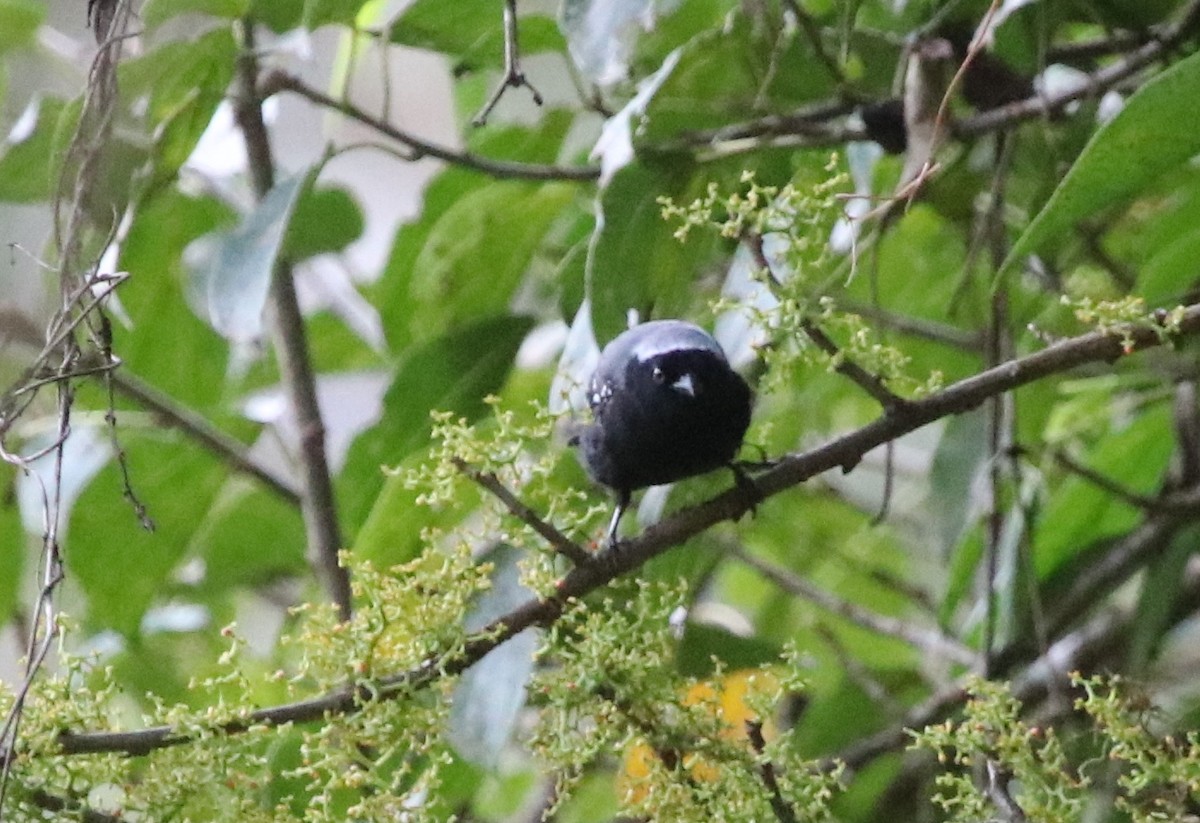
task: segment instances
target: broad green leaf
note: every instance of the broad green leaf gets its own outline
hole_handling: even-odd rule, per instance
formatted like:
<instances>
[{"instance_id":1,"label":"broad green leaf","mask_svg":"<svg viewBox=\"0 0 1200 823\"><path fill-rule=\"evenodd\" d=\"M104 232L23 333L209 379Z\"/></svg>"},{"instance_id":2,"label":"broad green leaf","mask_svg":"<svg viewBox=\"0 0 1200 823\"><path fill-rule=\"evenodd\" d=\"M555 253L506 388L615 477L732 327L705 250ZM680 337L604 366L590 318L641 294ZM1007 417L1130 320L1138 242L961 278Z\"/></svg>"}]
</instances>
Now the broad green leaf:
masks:
<instances>
[{"instance_id":1,"label":"broad green leaf","mask_svg":"<svg viewBox=\"0 0 1200 823\"><path fill-rule=\"evenodd\" d=\"M154 521L155 532L144 531L123 495L119 469L111 462L81 495L71 518L66 557L68 569L87 597L89 624L95 628L107 627L126 635L136 635L144 612L161 593L161 588L182 556L225 476L227 470L208 455L170 435L162 435L154 431L135 431L126 426L121 429L123 446L127 454L132 487Z\"/></svg>"},{"instance_id":2,"label":"broad green leaf","mask_svg":"<svg viewBox=\"0 0 1200 823\"><path fill-rule=\"evenodd\" d=\"M484 129L475 129L466 135L469 149L485 157L532 163L552 164L560 160L560 155L569 132L576 120L576 114L569 109L557 108L546 108L537 123L531 126L504 125L496 124Z\"/></svg>"},{"instance_id":3,"label":"broad green leaf","mask_svg":"<svg viewBox=\"0 0 1200 823\"><path fill-rule=\"evenodd\" d=\"M221 102L226 99L236 60L236 44L229 28L220 28L193 40L173 42L122 65L120 78L123 93L133 96L148 94L150 102L147 114L154 137L155 161L150 187L156 188L173 181L179 169L191 155Z\"/></svg>"},{"instance_id":4,"label":"broad green leaf","mask_svg":"<svg viewBox=\"0 0 1200 823\"><path fill-rule=\"evenodd\" d=\"M354 22L360 9L367 0L305 0L303 20L305 26L311 30L330 24L339 24L350 25Z\"/></svg>"},{"instance_id":5,"label":"broad green leaf","mask_svg":"<svg viewBox=\"0 0 1200 823\"><path fill-rule=\"evenodd\" d=\"M343 188L320 188L309 185L299 197L289 223L284 241L284 255L293 262L324 253L341 251L360 236L364 228L364 215L358 203L350 192Z\"/></svg>"},{"instance_id":6,"label":"broad green leaf","mask_svg":"<svg viewBox=\"0 0 1200 823\"><path fill-rule=\"evenodd\" d=\"M1181 116L1182 101L1200 99L1200 52L1184 58L1150 80L1129 98L1121 112L1095 134L1044 207L1014 244L1003 266L1003 270L1012 270L1022 260L1084 219L1141 191L1164 174L1200 153L1200 131L1190 117Z\"/></svg>"},{"instance_id":7,"label":"broad green leaf","mask_svg":"<svg viewBox=\"0 0 1200 823\"><path fill-rule=\"evenodd\" d=\"M1176 534L1166 551L1151 561L1143 582L1133 627L1129 660L1135 674L1144 673L1156 655L1165 635L1172 626L1172 615L1176 610L1187 579L1186 568L1196 554L1197 542L1200 537L1200 529L1194 524Z\"/></svg>"},{"instance_id":8,"label":"broad green leaf","mask_svg":"<svg viewBox=\"0 0 1200 823\"><path fill-rule=\"evenodd\" d=\"M221 595L234 587L257 585L288 575L302 575L306 572L305 553L306 541L303 522L298 508L250 478L235 475L227 481L214 499L212 507L198 525L189 550L204 559L207 571L201 588Z\"/></svg>"},{"instance_id":9,"label":"broad green leaf","mask_svg":"<svg viewBox=\"0 0 1200 823\"><path fill-rule=\"evenodd\" d=\"M593 308L593 327L602 345L626 328L629 311L636 310L643 320L673 316L688 316L698 305L694 283L715 248L714 239L695 232L684 245L672 235L676 228L662 219L659 198L667 195L684 204L700 195L700 183L692 178L693 166L679 158L663 158L657 162L634 162L617 172L602 193L603 224L594 247L590 292Z\"/></svg>"},{"instance_id":10,"label":"broad green leaf","mask_svg":"<svg viewBox=\"0 0 1200 823\"><path fill-rule=\"evenodd\" d=\"M393 346L403 346L410 340L426 339L464 322L506 312L548 230L575 197L575 187L564 183L534 184L500 181L487 186L475 186L460 180L448 181L443 191L458 194L432 222L403 230L381 284L384 322ZM407 243L409 235L420 244L419 249Z\"/></svg>"},{"instance_id":11,"label":"broad green leaf","mask_svg":"<svg viewBox=\"0 0 1200 823\"><path fill-rule=\"evenodd\" d=\"M421 337L441 333L443 329L419 325L416 321L413 297L408 286L418 257L429 235L446 212L466 194L484 188L484 180L460 169L449 169L434 179L426 189L422 212L415 221L400 227L379 283L369 291L380 313L389 343L394 350L403 350Z\"/></svg>"},{"instance_id":12,"label":"broad green leaf","mask_svg":"<svg viewBox=\"0 0 1200 823\"><path fill-rule=\"evenodd\" d=\"M263 314L280 247L297 199L305 181L304 175L298 174L277 183L236 229L205 239L202 255L207 256L207 263L197 273L198 298L207 319L218 333L234 342L252 342L263 337Z\"/></svg>"},{"instance_id":13,"label":"broad green leaf","mask_svg":"<svg viewBox=\"0 0 1200 823\"><path fill-rule=\"evenodd\" d=\"M453 307L423 305L412 292L413 283L421 280L415 270L435 231L453 235L454 223L446 218L451 209L466 209L461 203L494 183L478 173L452 166L433 179L426 189L420 217L400 228L380 282L367 292L373 296L393 350L403 350L415 340L427 339L445 331L434 319L453 312ZM525 162L546 163L555 161L574 118L566 112L550 111L536 127L490 127L470 134L470 149L485 156ZM461 265L485 283L492 281L491 260L503 259L506 273L529 264L528 254L542 254L542 245L526 249L513 243L502 232L520 213L521 196L532 197L535 205L545 205L544 194L528 194L536 185L506 183L501 187L513 193L514 199L493 211L468 218L470 225L485 224L492 218L499 222L494 231L472 238L464 234L464 240L489 241L486 248L477 249L477 259L461 258ZM532 214L535 224L552 217L535 209ZM530 240L527 226L515 232L512 238ZM565 205L568 216L578 213L573 207L582 200L577 193L576 203ZM489 196L477 195L476 204L490 203ZM496 310L484 308L485 314ZM496 289L493 283L487 293Z\"/></svg>"},{"instance_id":14,"label":"broad green leaf","mask_svg":"<svg viewBox=\"0 0 1200 823\"><path fill-rule=\"evenodd\" d=\"M0 569L5 570L0 576L0 623L7 624L17 604L18 593L22 590L27 582L24 577L26 566L25 559L30 550L26 533L22 526L18 507L6 502L0 505ZM12 468L0 469L0 476L4 485L11 483Z\"/></svg>"},{"instance_id":15,"label":"broad green leaf","mask_svg":"<svg viewBox=\"0 0 1200 823\"><path fill-rule=\"evenodd\" d=\"M257 21L262 23L278 34L300 27L307 4L294 0L290 2L279 2L279 0L251 0L251 16Z\"/></svg>"},{"instance_id":16,"label":"broad green leaf","mask_svg":"<svg viewBox=\"0 0 1200 823\"><path fill-rule=\"evenodd\" d=\"M485 0L457 0L453 4L440 0L417 0L389 25L392 42L437 51L455 58L459 69L500 68L504 63L503 4ZM521 53L528 54L562 50L564 42L553 19L541 14L522 14L518 21Z\"/></svg>"},{"instance_id":17,"label":"broad green leaf","mask_svg":"<svg viewBox=\"0 0 1200 823\"><path fill-rule=\"evenodd\" d=\"M245 15L250 5L249 0L147 0L141 11L141 17L149 29L153 28L179 15L190 13L202 14L221 18L236 19Z\"/></svg>"},{"instance_id":18,"label":"broad green leaf","mask_svg":"<svg viewBox=\"0 0 1200 823\"><path fill-rule=\"evenodd\" d=\"M191 40L174 41L121 64L119 71L119 81L123 94L135 96L148 93L150 99L149 118L156 123L169 118L199 95L223 94L232 78L237 48L232 32L227 28L218 28Z\"/></svg>"},{"instance_id":19,"label":"broad green leaf","mask_svg":"<svg viewBox=\"0 0 1200 823\"><path fill-rule=\"evenodd\" d=\"M879 726L883 718L882 707L862 689L853 677L843 674L841 681L814 694L798 724L795 744L808 757L832 752ZM833 666L829 674L836 678L841 669Z\"/></svg>"},{"instance_id":20,"label":"broad green leaf","mask_svg":"<svg viewBox=\"0 0 1200 823\"><path fill-rule=\"evenodd\" d=\"M144 699L152 695L156 698L174 703L196 702L199 695L188 687L188 677L183 660L169 639L159 636L155 637L127 636L124 640L124 648L105 663L112 666L114 677L128 694Z\"/></svg>"},{"instance_id":21,"label":"broad green leaf","mask_svg":"<svg viewBox=\"0 0 1200 823\"><path fill-rule=\"evenodd\" d=\"M795 105L805 100L827 97L832 90L827 72L800 43L808 44L805 38L793 38L790 50L762 41L760 24L743 14L732 13L728 25L702 33L681 49L679 62L649 105L646 120L639 131L639 137L652 144L655 139L670 139L685 131L719 127L756 116L756 109L765 94L764 84L787 85L787 98Z\"/></svg>"},{"instance_id":22,"label":"broad green leaf","mask_svg":"<svg viewBox=\"0 0 1200 823\"><path fill-rule=\"evenodd\" d=\"M1200 257L1200 226L1194 226L1171 240L1146 261L1138 277L1139 292L1149 305L1158 306L1181 300L1200 278L1200 269L1196 264Z\"/></svg>"},{"instance_id":23,"label":"broad green leaf","mask_svg":"<svg viewBox=\"0 0 1200 823\"><path fill-rule=\"evenodd\" d=\"M266 763L270 776L263 790L265 798L272 808L288 808L296 819L302 819L312 799L313 784L301 776L305 761L304 753L305 737L299 729L292 728L272 740L266 754Z\"/></svg>"},{"instance_id":24,"label":"broad green leaf","mask_svg":"<svg viewBox=\"0 0 1200 823\"><path fill-rule=\"evenodd\" d=\"M939 623L944 626L953 625L956 617L956 613L964 599L972 594L980 565L984 556L984 546L981 529L977 528L966 534L948 559L945 592L941 599L938 614Z\"/></svg>"},{"instance_id":25,"label":"broad green leaf","mask_svg":"<svg viewBox=\"0 0 1200 823\"><path fill-rule=\"evenodd\" d=\"M34 45L36 32L45 18L45 4L36 0L0 0L0 54L6 51Z\"/></svg>"},{"instance_id":26,"label":"broad green leaf","mask_svg":"<svg viewBox=\"0 0 1200 823\"><path fill-rule=\"evenodd\" d=\"M185 248L193 239L234 223L237 217L229 208L212 197L190 197L173 190L167 190L143 203L123 244L120 265L132 275L119 291L122 303L134 323L134 331L117 330L117 347L127 368L146 381L184 403L211 414L225 397L227 344L191 311L184 299L185 272L182 260Z\"/></svg>"},{"instance_id":27,"label":"broad green leaf","mask_svg":"<svg viewBox=\"0 0 1200 823\"><path fill-rule=\"evenodd\" d=\"M950 418L943 429L930 473L930 488L927 513L935 527L938 543L934 548L935 556L946 558L959 542L967 528L972 503L970 489L987 456L987 412L975 411Z\"/></svg>"},{"instance_id":28,"label":"broad green leaf","mask_svg":"<svg viewBox=\"0 0 1200 823\"><path fill-rule=\"evenodd\" d=\"M20 202L24 203L50 199L60 172L65 143L63 138L74 126L79 114L78 100L69 103L57 98L45 97L33 103L24 116L34 118L28 132L17 141L0 144L0 201Z\"/></svg>"},{"instance_id":29,"label":"broad green leaf","mask_svg":"<svg viewBox=\"0 0 1200 823\"><path fill-rule=\"evenodd\" d=\"M677 665L681 674L692 677L707 677L713 674L719 664L726 672L778 662L781 651L780 647L765 641L756 636L743 637L721 627L689 621L685 627L676 652Z\"/></svg>"},{"instance_id":30,"label":"broad green leaf","mask_svg":"<svg viewBox=\"0 0 1200 823\"><path fill-rule=\"evenodd\" d=\"M1131 505L1081 478L1072 476L1063 480L1047 503L1039 520L1035 543L1035 560L1039 579L1043 580L1078 553L1101 538L1117 534L1133 526L1140 513ZM1082 461L1089 468L1113 479L1124 487L1139 493L1152 494L1170 457L1174 441L1169 410L1161 406L1143 414L1123 429L1104 437Z\"/></svg>"},{"instance_id":31,"label":"broad green leaf","mask_svg":"<svg viewBox=\"0 0 1200 823\"><path fill-rule=\"evenodd\" d=\"M419 555L425 546L422 536L426 529L450 529L461 519L462 511L447 509L431 509L418 503L420 492L406 487L402 472L429 458L424 452L417 452L405 460L387 466L399 472L382 476L382 465L352 465L353 475L344 472L346 491L342 497L354 521L362 520L353 541L352 548L355 557L372 563L378 568L387 568L410 561ZM477 505L479 496L469 493L458 499L465 511ZM351 506L369 506L364 519ZM367 495L377 490L374 500L366 500ZM357 522L347 524L353 529Z\"/></svg>"},{"instance_id":32,"label":"broad green leaf","mask_svg":"<svg viewBox=\"0 0 1200 823\"><path fill-rule=\"evenodd\" d=\"M394 466L429 441L431 410L447 411L471 419L485 411L484 397L499 390L513 364L516 352L533 324L529 318L506 315L475 320L453 329L441 337L413 347L402 356L393 383L384 400L382 420L358 438L350 450L342 475L345 481L342 498L348 532L353 532L361 524L384 482L380 466Z\"/></svg>"}]
</instances>

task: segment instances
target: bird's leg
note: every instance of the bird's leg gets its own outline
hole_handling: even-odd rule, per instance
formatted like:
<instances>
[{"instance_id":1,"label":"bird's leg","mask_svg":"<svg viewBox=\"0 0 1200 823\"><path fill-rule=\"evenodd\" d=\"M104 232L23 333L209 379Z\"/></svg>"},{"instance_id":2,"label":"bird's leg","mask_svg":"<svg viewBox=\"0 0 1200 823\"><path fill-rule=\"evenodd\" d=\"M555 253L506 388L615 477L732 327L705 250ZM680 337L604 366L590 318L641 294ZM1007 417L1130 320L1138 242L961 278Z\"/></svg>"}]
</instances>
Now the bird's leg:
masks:
<instances>
[{"instance_id":1,"label":"bird's leg","mask_svg":"<svg viewBox=\"0 0 1200 823\"><path fill-rule=\"evenodd\" d=\"M729 466L734 475L735 483L745 497L749 511L753 515L757 515L757 504L765 499L765 495L743 465L732 461Z\"/></svg>"},{"instance_id":2,"label":"bird's leg","mask_svg":"<svg viewBox=\"0 0 1200 823\"><path fill-rule=\"evenodd\" d=\"M606 548L611 548L616 545L618 541L617 534L620 522L624 514L630 503L631 493L626 490L619 490L617 494L616 506L607 533L607 541Z\"/></svg>"}]
</instances>

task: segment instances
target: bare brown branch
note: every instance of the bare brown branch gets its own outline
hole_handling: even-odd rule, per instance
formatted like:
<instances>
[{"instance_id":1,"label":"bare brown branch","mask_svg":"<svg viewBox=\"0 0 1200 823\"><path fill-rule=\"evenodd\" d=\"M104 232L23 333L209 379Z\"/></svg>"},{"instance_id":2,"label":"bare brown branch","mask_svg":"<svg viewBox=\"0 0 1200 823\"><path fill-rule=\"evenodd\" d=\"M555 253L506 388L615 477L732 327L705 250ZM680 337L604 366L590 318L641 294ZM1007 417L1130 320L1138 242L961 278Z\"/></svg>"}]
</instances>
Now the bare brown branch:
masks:
<instances>
[{"instance_id":1,"label":"bare brown branch","mask_svg":"<svg viewBox=\"0 0 1200 823\"><path fill-rule=\"evenodd\" d=\"M836 468L851 470L868 451L936 420L974 409L991 397L1086 364L1115 361L1126 354L1124 336L1133 342L1131 351L1161 346L1165 336L1146 326L1126 330L1098 331L1065 340L965 379L927 397L910 402L867 425L805 452L789 455L754 479L764 497L781 493L825 471ZM433 657L420 666L379 679L373 693L374 699L391 699L447 675L465 671L493 649L530 627L554 624L569 604L720 522L740 519L753 504L739 488L733 488L703 503L678 511L606 553L602 561L575 567L559 580L554 596L525 602L469 638L453 657ZM357 712L360 702L358 690L350 683L341 689L306 700L251 712L242 719L218 725L217 730L227 734L243 733L250 728L316 720L331 714ZM159 748L187 743L192 739L167 725L126 732L64 732L58 740L64 753L115 752L141 756ZM907 738L902 729L890 733L886 740L867 738L858 749L843 755L863 763L864 754L893 748ZM914 711L912 724L934 716L960 699L962 690L958 688L933 697L921 712ZM1200 334L1200 304L1185 308L1175 333L1182 337ZM1057 643L1046 656L1054 656Z\"/></svg>"},{"instance_id":2,"label":"bare brown branch","mask_svg":"<svg viewBox=\"0 0 1200 823\"><path fill-rule=\"evenodd\" d=\"M599 166L585 166L571 167L514 162L487 158L468 151L458 151L434 143L397 128L345 100L339 100L309 86L295 76L282 71L275 71L266 76L260 86L260 94L264 99L280 91L286 91L302 96L312 102L349 117L414 150L416 157L429 156L459 166L472 169L499 179L590 181L599 179Z\"/></svg>"},{"instance_id":3,"label":"bare brown branch","mask_svg":"<svg viewBox=\"0 0 1200 823\"><path fill-rule=\"evenodd\" d=\"M301 508L306 528L309 561L344 619L352 614L352 597L348 571L339 562L338 555L342 547L338 513L325 447L325 428L317 401L316 386L305 327L289 263L281 258L275 261L270 287L270 301L273 312L274 345L282 378L300 435L298 451ZM259 67L254 44L254 23L245 20L243 51L237 62L237 94L235 102L235 118L243 134L256 196L261 200L275 184L275 170L271 147L262 112L262 100L258 93Z\"/></svg>"}]
</instances>

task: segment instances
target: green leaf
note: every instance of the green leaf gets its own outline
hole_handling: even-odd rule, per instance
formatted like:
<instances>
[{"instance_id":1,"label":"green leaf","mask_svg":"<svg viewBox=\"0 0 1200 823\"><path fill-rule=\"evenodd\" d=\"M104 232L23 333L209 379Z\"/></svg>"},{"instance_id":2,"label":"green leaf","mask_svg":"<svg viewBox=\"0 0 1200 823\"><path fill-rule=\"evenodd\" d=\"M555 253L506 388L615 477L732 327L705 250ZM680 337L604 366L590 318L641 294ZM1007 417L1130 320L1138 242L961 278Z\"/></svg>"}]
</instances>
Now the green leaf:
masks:
<instances>
[{"instance_id":1,"label":"green leaf","mask_svg":"<svg viewBox=\"0 0 1200 823\"><path fill-rule=\"evenodd\" d=\"M305 26L311 30L330 24L340 24L349 25L353 23L366 0L305 0L303 20Z\"/></svg>"},{"instance_id":2,"label":"green leaf","mask_svg":"<svg viewBox=\"0 0 1200 823\"><path fill-rule=\"evenodd\" d=\"M143 530L123 497L120 471L111 461L81 495L72 513L66 556L69 570L88 598L88 617L92 626L109 628L130 636L137 634L141 618L184 553L225 476L225 470L214 459L191 446L151 431L134 433L127 426L121 430L133 487L157 526L153 533Z\"/></svg>"},{"instance_id":3,"label":"green leaf","mask_svg":"<svg viewBox=\"0 0 1200 823\"><path fill-rule=\"evenodd\" d=\"M460 69L500 68L504 63L504 44L502 4L488 0L458 0L450 4L442 0L417 0L390 24L391 42L436 51L456 58ZM553 18L538 14L524 14L519 17L519 33L521 53L526 54L563 50L565 43Z\"/></svg>"},{"instance_id":4,"label":"green leaf","mask_svg":"<svg viewBox=\"0 0 1200 823\"><path fill-rule=\"evenodd\" d=\"M391 387L385 397L382 419L357 439L351 447L343 474L347 486L342 496L348 529L354 530L363 520L384 482L380 466L394 466L429 441L431 411L441 409L472 420L485 410L484 398L500 389L513 364L516 352L532 325L530 318L507 315L472 321L436 339L414 347L403 355ZM385 518L386 512L372 513L372 519Z\"/></svg>"},{"instance_id":5,"label":"green leaf","mask_svg":"<svg viewBox=\"0 0 1200 823\"><path fill-rule=\"evenodd\" d=\"M154 123L165 120L197 95L199 91L224 93L231 79L237 52L237 46L230 28L218 28L194 39L170 42L144 55L124 62L119 69L119 81L123 94L135 97L144 93L150 96L149 116Z\"/></svg>"},{"instance_id":6,"label":"green leaf","mask_svg":"<svg viewBox=\"0 0 1200 823\"><path fill-rule=\"evenodd\" d=\"M4 569L4 573L0 575L0 624L7 624L17 604L18 594L23 588L24 581L25 558L28 551L28 540L22 525L18 507L4 502L0 507L0 569ZM0 470L3 486L9 487L14 469L7 467Z\"/></svg>"},{"instance_id":7,"label":"green leaf","mask_svg":"<svg viewBox=\"0 0 1200 823\"><path fill-rule=\"evenodd\" d=\"M196 238L235 221L237 216L226 206L212 197L189 197L175 190L167 190L143 203L122 246L121 267L135 274L119 289L121 301L133 321L136 334L117 329L117 348L128 369L179 401L209 413L228 413L221 405L225 398L227 344L192 313L183 297L183 284L187 277L182 260L185 247Z\"/></svg>"},{"instance_id":8,"label":"green leaf","mask_svg":"<svg viewBox=\"0 0 1200 823\"><path fill-rule=\"evenodd\" d=\"M36 122L30 134L16 143L4 143L0 150L0 201L26 203L50 199L59 176L64 148L63 138L74 126L79 114L79 101L68 103L57 98L47 97L37 102L35 112Z\"/></svg>"},{"instance_id":9,"label":"green leaf","mask_svg":"<svg viewBox=\"0 0 1200 823\"><path fill-rule=\"evenodd\" d=\"M361 235L365 225L363 212L355 199L348 190L341 188L318 188L314 186L306 188L296 204L289 224L284 242L284 256L293 261L298 261L323 253L341 251Z\"/></svg>"},{"instance_id":10,"label":"green leaf","mask_svg":"<svg viewBox=\"0 0 1200 823\"><path fill-rule=\"evenodd\" d=\"M218 595L234 588L261 584L286 575L302 575L306 573L305 550L306 542L303 522L298 508L248 477L236 476L228 480L214 499L213 506L198 525L189 549L204 559L207 571L201 587Z\"/></svg>"},{"instance_id":11,"label":"green leaf","mask_svg":"<svg viewBox=\"0 0 1200 823\"><path fill-rule=\"evenodd\" d=\"M277 33L287 32L300 26L306 8L306 4L293 0L289 2L279 2L279 0L251 0L251 16L257 21L262 23Z\"/></svg>"},{"instance_id":12,"label":"green leaf","mask_svg":"<svg viewBox=\"0 0 1200 823\"><path fill-rule=\"evenodd\" d=\"M795 744L809 757L837 750L878 727L881 720L881 708L877 700L866 694L853 677L843 674L839 678L836 669L829 673L835 680L831 687L826 689L808 704L798 725Z\"/></svg>"},{"instance_id":13,"label":"green leaf","mask_svg":"<svg viewBox=\"0 0 1200 823\"><path fill-rule=\"evenodd\" d=\"M987 412L977 411L952 417L947 421L938 444L930 474L930 486L928 515L935 528L939 543L934 548L935 556L946 557L960 541L969 524L968 517L971 511L971 497L969 491L977 474L987 457Z\"/></svg>"},{"instance_id":14,"label":"green leaf","mask_svg":"<svg viewBox=\"0 0 1200 823\"><path fill-rule=\"evenodd\" d=\"M34 45L35 36L45 17L46 4L37 0L0 0L0 54L7 51Z\"/></svg>"},{"instance_id":15,"label":"green leaf","mask_svg":"<svg viewBox=\"0 0 1200 823\"><path fill-rule=\"evenodd\" d=\"M684 204L699 195L690 163L664 158L662 162L630 164L616 173L602 194L604 222L595 245L591 291L594 329L599 340L606 343L627 327L628 311L636 309L644 320L654 317L687 316L695 303L694 281L715 249L714 239L694 232L685 245L673 237L674 227L662 219L659 198L667 195Z\"/></svg>"},{"instance_id":16,"label":"green leaf","mask_svg":"<svg viewBox=\"0 0 1200 823\"><path fill-rule=\"evenodd\" d=\"M404 346L411 340L426 339L464 322L505 312L551 225L575 198L575 187L566 183L533 184L513 182L499 182L477 187L455 176L438 193L439 197L452 193L442 212L436 213L440 203L429 204L437 215L432 221L423 220L421 226L403 229L380 287L385 301L381 311L392 346Z\"/></svg>"},{"instance_id":17,"label":"green leaf","mask_svg":"<svg viewBox=\"0 0 1200 823\"><path fill-rule=\"evenodd\" d=\"M228 19L236 19L244 16L249 9L249 0L147 0L141 11L141 17L148 28L152 29L173 18L182 14L193 13Z\"/></svg>"},{"instance_id":18,"label":"green leaf","mask_svg":"<svg viewBox=\"0 0 1200 823\"><path fill-rule=\"evenodd\" d=\"M123 93L135 97L143 94L149 97L150 103L147 115L150 119L156 153L152 186L156 187L173 180L179 169L192 153L219 105L225 97L232 78L236 59L237 47L230 28L220 28L193 40L170 43L143 56L126 62L120 68L120 82Z\"/></svg>"},{"instance_id":19,"label":"green leaf","mask_svg":"<svg viewBox=\"0 0 1200 823\"><path fill-rule=\"evenodd\" d=\"M1102 490L1083 478L1072 476L1062 482L1047 504L1039 520L1040 526L1035 547L1038 577L1043 580L1095 541L1127 530L1137 521L1139 513L1132 505ZM1151 495L1160 480L1173 446L1170 410L1160 405L1136 419L1126 427L1103 438L1092 452L1082 460L1083 464L1135 492Z\"/></svg>"},{"instance_id":20,"label":"green leaf","mask_svg":"<svg viewBox=\"0 0 1200 823\"><path fill-rule=\"evenodd\" d=\"M249 343L263 336L263 314L277 258L292 211L305 181L305 175L297 174L276 184L237 228L206 239L205 251L211 253L207 265L198 273L197 282L201 294L200 302L212 327L229 340Z\"/></svg>"},{"instance_id":21,"label":"green leaf","mask_svg":"<svg viewBox=\"0 0 1200 823\"><path fill-rule=\"evenodd\" d=\"M1181 593L1187 580L1186 568L1196 553L1197 541L1200 537L1200 528L1193 524L1175 536L1166 551L1149 564L1142 586L1134 622L1129 659L1135 673L1143 673L1157 652L1172 624L1172 616L1179 604Z\"/></svg>"},{"instance_id":22,"label":"green leaf","mask_svg":"<svg viewBox=\"0 0 1200 823\"><path fill-rule=\"evenodd\" d=\"M1193 226L1168 242L1146 261L1138 276L1139 292L1149 305L1156 306L1179 300L1193 285L1200 274L1197 270L1196 262L1200 257L1200 226Z\"/></svg>"},{"instance_id":23,"label":"green leaf","mask_svg":"<svg viewBox=\"0 0 1200 823\"><path fill-rule=\"evenodd\" d=\"M1044 207L1016 242L1002 267L1002 271L1012 270L1022 260L1082 220L1141 191L1164 174L1200 153L1200 131L1190 117L1181 116L1182 101L1200 99L1200 52L1186 57L1150 80L1128 99L1122 111L1095 134Z\"/></svg>"},{"instance_id":24,"label":"green leaf","mask_svg":"<svg viewBox=\"0 0 1200 823\"><path fill-rule=\"evenodd\" d=\"M717 665L722 665L726 671L755 667L779 661L781 648L756 636L743 637L721 627L688 621L676 651L677 665L681 674L691 677L710 677L715 671Z\"/></svg>"}]
</instances>

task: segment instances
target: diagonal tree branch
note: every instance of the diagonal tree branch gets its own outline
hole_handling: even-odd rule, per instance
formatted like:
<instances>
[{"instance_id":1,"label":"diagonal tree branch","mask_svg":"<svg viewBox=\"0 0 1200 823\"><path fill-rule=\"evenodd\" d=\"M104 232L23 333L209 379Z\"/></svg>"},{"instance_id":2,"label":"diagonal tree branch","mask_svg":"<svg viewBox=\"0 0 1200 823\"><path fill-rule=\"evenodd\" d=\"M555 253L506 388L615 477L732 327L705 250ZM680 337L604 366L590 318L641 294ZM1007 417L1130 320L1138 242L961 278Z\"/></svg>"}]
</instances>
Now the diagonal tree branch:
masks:
<instances>
[{"instance_id":1,"label":"diagonal tree branch","mask_svg":"<svg viewBox=\"0 0 1200 823\"><path fill-rule=\"evenodd\" d=\"M1161 346L1167 341L1162 330L1142 326L1089 333L1057 342L1040 351L1004 363L957 382L943 390L886 412L873 422L808 451L789 455L754 479L763 497L779 494L829 469L851 470L868 451L941 418L969 411L992 397L1089 363L1116 361L1129 352ZM556 621L573 602L720 522L741 518L759 501L749 500L740 488L733 488L703 503L678 511L588 564L574 567L558 583L554 596L526 601L468 638L453 657L435 656L415 668L379 679L372 694L375 700L390 699L471 667L492 650L531 626L547 626ZM361 694L351 683L338 690L301 701L255 711L237 720L218 725L216 730L228 734L243 733L251 728L317 720L328 715L356 712L361 706ZM68 754L106 752L142 755L159 748L184 744L194 739L166 725L123 732L64 732L59 739L61 751ZM1180 337L1200 334L1200 304L1187 306L1173 332Z\"/></svg>"},{"instance_id":2,"label":"diagonal tree branch","mask_svg":"<svg viewBox=\"0 0 1200 823\"><path fill-rule=\"evenodd\" d=\"M519 500L493 473L476 470L460 458L454 458L453 462L456 468L494 496L515 516L527 524L557 551L577 565L592 563L593 556Z\"/></svg>"}]
</instances>

